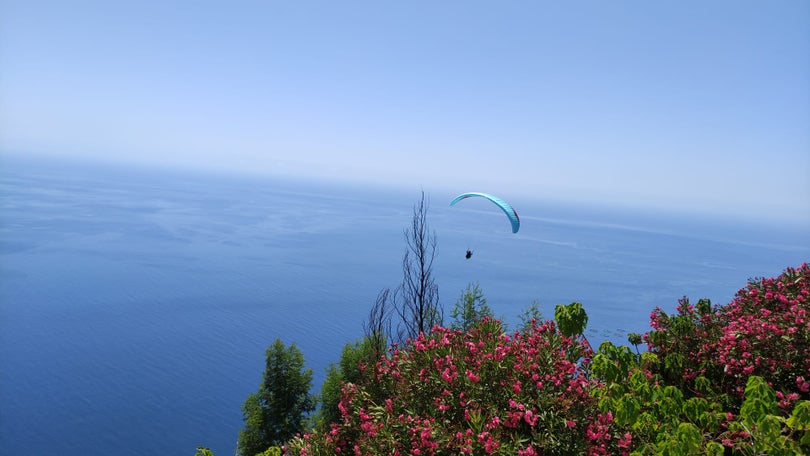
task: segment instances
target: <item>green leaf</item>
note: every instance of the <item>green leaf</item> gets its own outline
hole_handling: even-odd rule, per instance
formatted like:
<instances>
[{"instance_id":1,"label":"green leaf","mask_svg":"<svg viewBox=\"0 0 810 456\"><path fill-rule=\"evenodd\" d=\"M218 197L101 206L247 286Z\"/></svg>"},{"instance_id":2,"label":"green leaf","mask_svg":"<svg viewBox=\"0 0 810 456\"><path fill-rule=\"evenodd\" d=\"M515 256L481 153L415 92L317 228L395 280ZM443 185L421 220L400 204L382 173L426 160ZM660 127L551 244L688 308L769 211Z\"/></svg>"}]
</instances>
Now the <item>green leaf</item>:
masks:
<instances>
[{"instance_id":1,"label":"green leaf","mask_svg":"<svg viewBox=\"0 0 810 456\"><path fill-rule=\"evenodd\" d=\"M723 456L725 451L724 447L720 443L714 442L708 442L706 445L706 452L705 452L707 456Z\"/></svg>"},{"instance_id":2,"label":"green leaf","mask_svg":"<svg viewBox=\"0 0 810 456\"><path fill-rule=\"evenodd\" d=\"M745 399L751 398L760 399L768 403L773 403L775 407L775 392L762 377L756 376L751 376L748 380L745 390Z\"/></svg>"},{"instance_id":3,"label":"green leaf","mask_svg":"<svg viewBox=\"0 0 810 456\"><path fill-rule=\"evenodd\" d=\"M657 354L650 352L644 352L641 354L641 358L642 364L648 365L657 363L659 358Z\"/></svg>"},{"instance_id":4,"label":"green leaf","mask_svg":"<svg viewBox=\"0 0 810 456\"><path fill-rule=\"evenodd\" d=\"M632 426L633 434L655 434L660 426L656 417L650 413L644 412L639 415L636 421Z\"/></svg>"},{"instance_id":5,"label":"green leaf","mask_svg":"<svg viewBox=\"0 0 810 456\"><path fill-rule=\"evenodd\" d=\"M756 376L751 376L748 381L745 390L745 400L740 409L740 414L743 418L746 426L752 427L769 415L774 413L776 409L775 393L772 388L768 386L763 378Z\"/></svg>"},{"instance_id":6,"label":"green leaf","mask_svg":"<svg viewBox=\"0 0 810 456\"><path fill-rule=\"evenodd\" d=\"M676 435L677 434L678 448L684 452L680 454L699 453L701 449L702 436L698 428L694 425L690 423L681 423L678 427Z\"/></svg>"},{"instance_id":7,"label":"green leaf","mask_svg":"<svg viewBox=\"0 0 810 456\"><path fill-rule=\"evenodd\" d=\"M668 398L672 398L676 403L680 404L683 400L683 394L681 390L676 387L670 385L664 388L664 396Z\"/></svg>"},{"instance_id":8,"label":"green leaf","mask_svg":"<svg viewBox=\"0 0 810 456\"><path fill-rule=\"evenodd\" d=\"M483 427L483 417L481 413L477 411L469 411L470 420L468 422L470 427L476 434L480 433Z\"/></svg>"},{"instance_id":9,"label":"green leaf","mask_svg":"<svg viewBox=\"0 0 810 456\"><path fill-rule=\"evenodd\" d=\"M572 302L571 304L565 305L557 305L555 308L555 319L562 334L568 337L574 337L583 334L588 321L588 317L581 303L577 302Z\"/></svg>"},{"instance_id":10,"label":"green leaf","mask_svg":"<svg viewBox=\"0 0 810 456\"><path fill-rule=\"evenodd\" d=\"M678 374L682 370L683 364L683 356L678 353L670 353L664 356L664 366L666 370L674 374Z\"/></svg>"},{"instance_id":11,"label":"green leaf","mask_svg":"<svg viewBox=\"0 0 810 456\"><path fill-rule=\"evenodd\" d=\"M803 446L810 446L810 432L804 432L802 438L801 438L799 443Z\"/></svg>"},{"instance_id":12,"label":"green leaf","mask_svg":"<svg viewBox=\"0 0 810 456\"><path fill-rule=\"evenodd\" d=\"M791 415L787 420L787 424L791 429L798 430L803 430L805 431L810 430L810 401L799 401L796 405L795 405Z\"/></svg>"},{"instance_id":13,"label":"green leaf","mask_svg":"<svg viewBox=\"0 0 810 456\"><path fill-rule=\"evenodd\" d=\"M618 367L608 356L603 353L597 353L592 360L592 372L595 376L600 377L607 383L612 383L618 381L620 372Z\"/></svg>"},{"instance_id":14,"label":"green leaf","mask_svg":"<svg viewBox=\"0 0 810 456\"><path fill-rule=\"evenodd\" d=\"M708 299L699 299L699 300L696 306L697 310L700 315L706 315L710 313L711 311L711 301Z\"/></svg>"},{"instance_id":15,"label":"green leaf","mask_svg":"<svg viewBox=\"0 0 810 456\"><path fill-rule=\"evenodd\" d=\"M701 417L705 419L705 414L708 409L708 403L705 399L701 398L691 398L683 404L683 413L688 420L695 422L701 421Z\"/></svg>"},{"instance_id":16,"label":"green leaf","mask_svg":"<svg viewBox=\"0 0 810 456\"><path fill-rule=\"evenodd\" d=\"M780 437L782 426L778 417L769 414L757 423L757 432L763 434L769 443L773 443L780 439Z\"/></svg>"},{"instance_id":17,"label":"green leaf","mask_svg":"<svg viewBox=\"0 0 810 456\"><path fill-rule=\"evenodd\" d=\"M747 426L752 427L769 415L771 407L764 401L757 398L746 399L740 410L740 414Z\"/></svg>"},{"instance_id":18,"label":"green leaf","mask_svg":"<svg viewBox=\"0 0 810 456\"><path fill-rule=\"evenodd\" d=\"M619 401L616 401L616 408L614 417L617 423L621 426L630 426L636 422L641 408L639 401L633 396L629 394L625 394Z\"/></svg>"},{"instance_id":19,"label":"green leaf","mask_svg":"<svg viewBox=\"0 0 810 456\"><path fill-rule=\"evenodd\" d=\"M700 392L706 394L711 392L711 384L710 380L703 376L700 376L695 379L695 389Z\"/></svg>"}]
</instances>

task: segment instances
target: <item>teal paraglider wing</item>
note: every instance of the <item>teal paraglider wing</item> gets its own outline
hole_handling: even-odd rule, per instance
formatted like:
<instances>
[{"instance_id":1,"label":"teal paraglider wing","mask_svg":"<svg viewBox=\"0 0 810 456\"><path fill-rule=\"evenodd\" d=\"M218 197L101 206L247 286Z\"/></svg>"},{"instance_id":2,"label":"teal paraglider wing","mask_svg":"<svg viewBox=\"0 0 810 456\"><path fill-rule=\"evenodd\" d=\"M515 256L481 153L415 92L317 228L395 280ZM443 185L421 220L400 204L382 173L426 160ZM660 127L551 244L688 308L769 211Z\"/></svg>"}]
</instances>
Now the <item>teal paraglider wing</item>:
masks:
<instances>
[{"instance_id":1,"label":"teal paraglider wing","mask_svg":"<svg viewBox=\"0 0 810 456\"><path fill-rule=\"evenodd\" d=\"M467 192L459 195L451 201L450 206L454 205L461 200L472 197L482 197L491 201L503 210L503 211L508 217L511 224L513 233L517 233L520 226L520 221L517 213L510 204L494 195L478 192Z\"/></svg>"}]
</instances>

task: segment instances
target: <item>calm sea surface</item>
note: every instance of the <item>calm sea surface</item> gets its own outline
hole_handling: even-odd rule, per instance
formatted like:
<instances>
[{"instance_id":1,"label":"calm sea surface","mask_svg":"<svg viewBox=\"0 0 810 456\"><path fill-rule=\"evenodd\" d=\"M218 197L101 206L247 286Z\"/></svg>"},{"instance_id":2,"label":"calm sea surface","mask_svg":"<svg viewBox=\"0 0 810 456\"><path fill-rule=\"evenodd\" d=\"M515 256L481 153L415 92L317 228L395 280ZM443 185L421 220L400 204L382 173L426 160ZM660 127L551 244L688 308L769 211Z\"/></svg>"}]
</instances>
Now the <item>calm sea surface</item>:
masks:
<instances>
[{"instance_id":1,"label":"calm sea surface","mask_svg":"<svg viewBox=\"0 0 810 456\"><path fill-rule=\"evenodd\" d=\"M337 361L344 344L362 335L362 322L379 291L400 282L404 227L408 225L420 188L409 193L248 177L243 178L72 164L4 161L0 175L0 454L17 455L191 455L198 444L211 447L218 456L233 454L245 397L258 388L264 366L264 351L276 337L299 346L313 372L316 391L329 363ZM439 240L435 276L447 314L467 283L479 282L493 311L514 327L519 313L537 299L545 316L552 317L555 304L581 301L590 317L587 335L594 345L605 339L626 344L626 333L647 331L649 312L658 305L671 312L682 295L726 304L749 277L778 275L783 269L810 260L810 242L802 230L640 213L589 209L511 198L522 218L521 232L512 235L505 215L485 200L468 200L452 208L446 206L455 194L433 193L426 188L431 201L429 220ZM475 251L471 260L463 258L467 247Z\"/></svg>"}]
</instances>

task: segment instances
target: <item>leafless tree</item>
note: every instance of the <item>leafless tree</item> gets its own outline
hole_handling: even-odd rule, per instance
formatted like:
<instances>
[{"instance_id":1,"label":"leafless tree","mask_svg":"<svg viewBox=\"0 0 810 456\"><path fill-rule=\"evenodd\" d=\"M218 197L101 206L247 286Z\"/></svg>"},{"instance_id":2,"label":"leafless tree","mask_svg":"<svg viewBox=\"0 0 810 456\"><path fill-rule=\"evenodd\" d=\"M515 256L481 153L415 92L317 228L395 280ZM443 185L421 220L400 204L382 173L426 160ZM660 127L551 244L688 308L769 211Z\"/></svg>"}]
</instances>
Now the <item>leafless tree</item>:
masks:
<instances>
[{"instance_id":1,"label":"leafless tree","mask_svg":"<svg viewBox=\"0 0 810 456\"><path fill-rule=\"evenodd\" d=\"M376 361L386 354L387 346L391 332L391 308L393 305L393 295L390 288L384 288L378 295L374 304L369 313L368 321L363 323L364 335L371 344L374 351L373 356Z\"/></svg>"},{"instance_id":2,"label":"leafless tree","mask_svg":"<svg viewBox=\"0 0 810 456\"><path fill-rule=\"evenodd\" d=\"M396 309L401 322L398 333L400 341L409 338L414 339L421 333L428 333L434 325L440 325L443 321L443 312L439 305L439 293L433 277L433 264L436 254L437 241L435 232L430 232L427 220L427 214L429 205L423 190L420 201L414 205L412 222L410 226L404 230L406 249L402 264L403 268L403 281L396 291Z\"/></svg>"}]
</instances>

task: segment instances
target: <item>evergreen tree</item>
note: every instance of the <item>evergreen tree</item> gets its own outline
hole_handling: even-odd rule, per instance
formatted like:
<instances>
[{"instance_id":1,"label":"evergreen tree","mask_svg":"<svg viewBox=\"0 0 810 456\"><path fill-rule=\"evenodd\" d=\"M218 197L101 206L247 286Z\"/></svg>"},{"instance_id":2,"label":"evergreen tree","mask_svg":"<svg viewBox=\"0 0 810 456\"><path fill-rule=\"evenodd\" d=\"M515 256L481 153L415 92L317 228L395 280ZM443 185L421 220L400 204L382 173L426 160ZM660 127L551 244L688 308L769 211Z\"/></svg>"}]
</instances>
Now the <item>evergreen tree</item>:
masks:
<instances>
[{"instance_id":1,"label":"evergreen tree","mask_svg":"<svg viewBox=\"0 0 810 456\"><path fill-rule=\"evenodd\" d=\"M534 300L529 307L523 310L518 316L522 324L520 330L524 332L531 331L534 321L541 323L544 319L544 318L540 309L540 303L538 300Z\"/></svg>"},{"instance_id":2,"label":"evergreen tree","mask_svg":"<svg viewBox=\"0 0 810 456\"><path fill-rule=\"evenodd\" d=\"M470 283L459 298L451 311L451 316L454 320L451 324L451 328L461 330L466 332L479 321L485 317L493 318L493 313L486 303L486 299L478 283L474 284Z\"/></svg>"},{"instance_id":3,"label":"evergreen tree","mask_svg":"<svg viewBox=\"0 0 810 456\"><path fill-rule=\"evenodd\" d=\"M344 347L338 364L331 364L327 371L327 375L321 390L321 406L316 415L315 423L316 428L327 429L330 423L338 423L340 419L340 412L338 407L341 397L341 388L346 383L362 384L371 395L379 396L379 389L373 375L367 374L366 370L373 371L381 359L378 350L378 341L367 336L354 343L347 343Z\"/></svg>"},{"instance_id":4,"label":"evergreen tree","mask_svg":"<svg viewBox=\"0 0 810 456\"><path fill-rule=\"evenodd\" d=\"M239 454L243 456L252 456L265 451L268 447L281 445L298 433L304 430L304 416L315 409L315 400L309 393L312 381L312 369L304 369L304 357L294 343L287 348L279 338L266 350L266 367L262 382L257 393L251 394L243 404L243 412L245 427L239 434L238 445Z\"/></svg>"}]
</instances>

